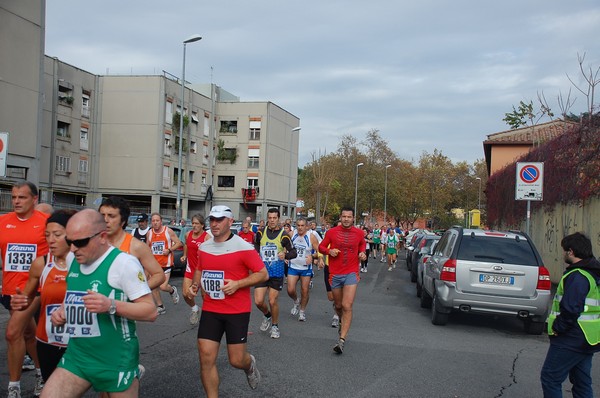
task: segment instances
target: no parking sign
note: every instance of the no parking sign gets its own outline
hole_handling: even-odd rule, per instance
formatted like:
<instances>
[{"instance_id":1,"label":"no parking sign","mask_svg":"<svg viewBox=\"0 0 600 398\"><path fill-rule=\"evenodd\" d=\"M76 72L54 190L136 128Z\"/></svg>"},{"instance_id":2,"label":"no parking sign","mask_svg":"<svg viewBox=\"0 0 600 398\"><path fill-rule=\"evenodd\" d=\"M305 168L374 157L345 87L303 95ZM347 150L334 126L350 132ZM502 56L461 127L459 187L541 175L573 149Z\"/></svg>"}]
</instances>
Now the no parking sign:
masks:
<instances>
[{"instance_id":1,"label":"no parking sign","mask_svg":"<svg viewBox=\"0 0 600 398\"><path fill-rule=\"evenodd\" d=\"M518 162L516 169L516 182L515 199L518 200L539 201L543 201L543 162Z\"/></svg>"}]
</instances>

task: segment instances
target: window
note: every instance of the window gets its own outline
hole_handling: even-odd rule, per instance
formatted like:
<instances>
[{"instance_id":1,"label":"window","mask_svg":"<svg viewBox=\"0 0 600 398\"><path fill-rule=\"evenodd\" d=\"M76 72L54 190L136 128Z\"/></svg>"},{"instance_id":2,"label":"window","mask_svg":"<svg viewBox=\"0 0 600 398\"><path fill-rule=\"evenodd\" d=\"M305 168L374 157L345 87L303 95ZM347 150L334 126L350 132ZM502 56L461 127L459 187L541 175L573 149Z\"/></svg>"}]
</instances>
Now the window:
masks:
<instances>
[{"instance_id":1,"label":"window","mask_svg":"<svg viewBox=\"0 0 600 398\"><path fill-rule=\"evenodd\" d=\"M208 145L203 145L202 162L203 165L208 165L209 154L208 149Z\"/></svg>"},{"instance_id":2,"label":"window","mask_svg":"<svg viewBox=\"0 0 600 398\"><path fill-rule=\"evenodd\" d=\"M204 185L208 184L207 183L207 175L203 173L202 176L201 184L202 183Z\"/></svg>"},{"instance_id":3,"label":"window","mask_svg":"<svg viewBox=\"0 0 600 398\"><path fill-rule=\"evenodd\" d=\"M70 138L69 128L69 124L64 122L58 121L57 126L57 137L68 138Z\"/></svg>"},{"instance_id":4,"label":"window","mask_svg":"<svg viewBox=\"0 0 600 398\"><path fill-rule=\"evenodd\" d=\"M199 122L198 116L198 112L196 111L192 111L192 113L191 117L192 123L198 124Z\"/></svg>"},{"instance_id":5,"label":"window","mask_svg":"<svg viewBox=\"0 0 600 398\"><path fill-rule=\"evenodd\" d=\"M87 151L89 147L88 134L88 129L83 127L80 130L80 148L81 150L85 150Z\"/></svg>"},{"instance_id":6,"label":"window","mask_svg":"<svg viewBox=\"0 0 600 398\"><path fill-rule=\"evenodd\" d=\"M79 165L78 170L80 173L88 173L88 160L86 159L80 159L79 161Z\"/></svg>"},{"instance_id":7,"label":"window","mask_svg":"<svg viewBox=\"0 0 600 398\"><path fill-rule=\"evenodd\" d=\"M220 132L220 133L231 134L237 134L237 121L221 121Z\"/></svg>"},{"instance_id":8,"label":"window","mask_svg":"<svg viewBox=\"0 0 600 398\"><path fill-rule=\"evenodd\" d=\"M251 119L250 123L249 138L249 140L260 140L261 121L253 121Z\"/></svg>"},{"instance_id":9,"label":"window","mask_svg":"<svg viewBox=\"0 0 600 398\"><path fill-rule=\"evenodd\" d=\"M165 121L167 124L171 124L172 123L173 113L173 103L169 101L166 102L165 111Z\"/></svg>"},{"instance_id":10,"label":"window","mask_svg":"<svg viewBox=\"0 0 600 398\"><path fill-rule=\"evenodd\" d=\"M258 178L253 177L249 177L247 180L247 188L257 188L258 186Z\"/></svg>"},{"instance_id":11,"label":"window","mask_svg":"<svg viewBox=\"0 0 600 398\"><path fill-rule=\"evenodd\" d=\"M168 165L163 165L163 188L169 188L170 184L170 166Z\"/></svg>"},{"instance_id":12,"label":"window","mask_svg":"<svg viewBox=\"0 0 600 398\"><path fill-rule=\"evenodd\" d=\"M258 149L249 149L248 152L248 168L250 169L255 168L259 168L259 154L260 150Z\"/></svg>"},{"instance_id":13,"label":"window","mask_svg":"<svg viewBox=\"0 0 600 398\"><path fill-rule=\"evenodd\" d=\"M172 144L171 146L171 141L170 137L165 137L164 142L164 152L165 156L170 156L171 154L171 150Z\"/></svg>"},{"instance_id":14,"label":"window","mask_svg":"<svg viewBox=\"0 0 600 398\"><path fill-rule=\"evenodd\" d=\"M55 169L57 172L66 173L70 173L71 170L71 166L70 157L68 157L57 155L56 158L56 162Z\"/></svg>"},{"instance_id":15,"label":"window","mask_svg":"<svg viewBox=\"0 0 600 398\"><path fill-rule=\"evenodd\" d=\"M89 118L90 114L90 99L88 95L87 94L83 94L82 97L82 108L81 113L83 117Z\"/></svg>"},{"instance_id":16,"label":"window","mask_svg":"<svg viewBox=\"0 0 600 398\"><path fill-rule=\"evenodd\" d=\"M178 168L174 168L173 171L173 185L176 185L178 180ZM185 170L182 169L181 178L181 182L182 184L185 183L186 179L185 181L186 174Z\"/></svg>"},{"instance_id":17,"label":"window","mask_svg":"<svg viewBox=\"0 0 600 398\"><path fill-rule=\"evenodd\" d=\"M207 137L209 136L210 126L209 122L210 122L209 116L205 114L204 121L204 136Z\"/></svg>"},{"instance_id":18,"label":"window","mask_svg":"<svg viewBox=\"0 0 600 398\"><path fill-rule=\"evenodd\" d=\"M197 154L197 143L195 141L191 141L190 146L190 152L195 154L196 152Z\"/></svg>"},{"instance_id":19,"label":"window","mask_svg":"<svg viewBox=\"0 0 600 398\"><path fill-rule=\"evenodd\" d=\"M195 172L193 171L189 171L189 177L188 181L191 183L195 183Z\"/></svg>"},{"instance_id":20,"label":"window","mask_svg":"<svg viewBox=\"0 0 600 398\"><path fill-rule=\"evenodd\" d=\"M229 188L234 188L235 186L235 177L233 176L218 176L218 187Z\"/></svg>"},{"instance_id":21,"label":"window","mask_svg":"<svg viewBox=\"0 0 600 398\"><path fill-rule=\"evenodd\" d=\"M73 92L73 88L72 84L60 80L58 90L58 96L59 102L63 105L68 106L72 106L74 102Z\"/></svg>"}]
</instances>

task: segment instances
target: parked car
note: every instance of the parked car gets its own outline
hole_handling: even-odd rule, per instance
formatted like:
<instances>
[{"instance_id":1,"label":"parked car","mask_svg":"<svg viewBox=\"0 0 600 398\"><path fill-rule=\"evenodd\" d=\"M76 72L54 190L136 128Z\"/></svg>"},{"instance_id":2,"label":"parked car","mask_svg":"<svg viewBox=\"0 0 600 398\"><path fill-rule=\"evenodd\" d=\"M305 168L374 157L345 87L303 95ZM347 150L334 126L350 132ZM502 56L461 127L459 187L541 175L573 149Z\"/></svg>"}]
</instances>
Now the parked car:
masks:
<instances>
[{"instance_id":1,"label":"parked car","mask_svg":"<svg viewBox=\"0 0 600 398\"><path fill-rule=\"evenodd\" d=\"M410 264L409 269L411 278L411 282L417 282L417 271L418 265L420 260L423 255L429 252L430 247L442 237L438 235L423 234L415 243L414 249L412 252Z\"/></svg>"},{"instance_id":2,"label":"parked car","mask_svg":"<svg viewBox=\"0 0 600 398\"><path fill-rule=\"evenodd\" d=\"M426 263L434 252L436 246L439 241L440 236L438 236L438 240L434 240L431 245L427 248L427 252L421 255L418 262L417 267L416 293L416 296L420 299L422 292L423 277L424 267Z\"/></svg>"},{"instance_id":3,"label":"parked car","mask_svg":"<svg viewBox=\"0 0 600 398\"><path fill-rule=\"evenodd\" d=\"M436 246L433 253L424 266L421 300L421 308L431 308L431 322L436 325L447 324L451 311L457 311L499 315L515 316L523 319L526 332L532 334L541 334L545 327L545 321L551 300L551 284L549 272L544 266L541 258L531 239L525 233L516 231L505 232L453 227L446 231Z\"/></svg>"},{"instance_id":4,"label":"parked car","mask_svg":"<svg viewBox=\"0 0 600 398\"><path fill-rule=\"evenodd\" d=\"M181 261L181 257L183 256L183 246L173 251L174 261L172 269L172 273L180 275L185 272L186 264ZM169 226L175 233L182 242L185 245L185 240L187 233L193 228L190 226L185 226L183 227L176 225L172 226Z\"/></svg>"},{"instance_id":5,"label":"parked car","mask_svg":"<svg viewBox=\"0 0 600 398\"><path fill-rule=\"evenodd\" d=\"M415 248L419 241L426 235L435 235L431 232L426 230L416 230L416 232L412 234L411 238L406 240L406 245L405 258L407 267L410 271L412 264L412 259Z\"/></svg>"}]
</instances>

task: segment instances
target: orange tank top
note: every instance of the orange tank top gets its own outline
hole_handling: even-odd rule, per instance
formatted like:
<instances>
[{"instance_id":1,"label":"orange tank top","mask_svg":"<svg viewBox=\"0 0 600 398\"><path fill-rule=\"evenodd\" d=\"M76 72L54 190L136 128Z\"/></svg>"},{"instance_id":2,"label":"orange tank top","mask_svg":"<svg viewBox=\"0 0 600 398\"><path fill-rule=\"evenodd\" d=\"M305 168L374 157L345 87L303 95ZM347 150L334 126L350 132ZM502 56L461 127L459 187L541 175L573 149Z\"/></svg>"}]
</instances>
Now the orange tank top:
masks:
<instances>
[{"instance_id":1,"label":"orange tank top","mask_svg":"<svg viewBox=\"0 0 600 398\"><path fill-rule=\"evenodd\" d=\"M56 267L54 263L48 262L45 267L40 278L40 312L36 332L36 337L38 341L57 346L66 347L68 340L68 334L64 332L64 327L57 327L52 324L50 319L52 312L58 308L63 303L66 292L66 281L67 269L62 270Z\"/></svg>"},{"instance_id":2,"label":"orange tank top","mask_svg":"<svg viewBox=\"0 0 600 398\"><path fill-rule=\"evenodd\" d=\"M163 268L170 267L172 264L172 253L170 252L166 255L163 254L163 251L169 249L171 246L171 240L169 235L167 231L167 227L163 226L162 230L157 233L152 228L148 233L148 243L154 256L157 261Z\"/></svg>"},{"instance_id":3,"label":"orange tank top","mask_svg":"<svg viewBox=\"0 0 600 398\"><path fill-rule=\"evenodd\" d=\"M125 236L125 237L120 246L119 249L120 250L126 253L131 254L130 249L131 251L131 244L133 237L132 235L126 233Z\"/></svg>"}]
</instances>

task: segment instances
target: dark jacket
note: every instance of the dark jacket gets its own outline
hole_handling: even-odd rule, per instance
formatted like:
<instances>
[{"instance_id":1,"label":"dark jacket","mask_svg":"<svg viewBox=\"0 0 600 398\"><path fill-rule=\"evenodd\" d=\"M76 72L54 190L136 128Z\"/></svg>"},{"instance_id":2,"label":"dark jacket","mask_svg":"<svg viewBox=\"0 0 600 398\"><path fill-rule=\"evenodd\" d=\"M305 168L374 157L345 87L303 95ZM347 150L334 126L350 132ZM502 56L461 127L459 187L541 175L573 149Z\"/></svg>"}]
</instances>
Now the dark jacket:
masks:
<instances>
[{"instance_id":1,"label":"dark jacket","mask_svg":"<svg viewBox=\"0 0 600 398\"><path fill-rule=\"evenodd\" d=\"M590 288L588 279L579 272L574 272L565 278L563 285L564 290L563 297L560 303L560 312L553 324L553 329L557 335L555 336L550 336L550 343L556 346L582 353L592 353L600 350L600 344L593 346L588 344L582 331L577 322L577 320L584 308L585 304L585 300ZM588 272L596 279L596 284L600 283L600 262L594 258L587 258L573 264L566 268L565 274L577 268L582 269Z\"/></svg>"}]
</instances>

